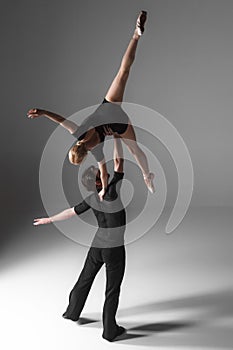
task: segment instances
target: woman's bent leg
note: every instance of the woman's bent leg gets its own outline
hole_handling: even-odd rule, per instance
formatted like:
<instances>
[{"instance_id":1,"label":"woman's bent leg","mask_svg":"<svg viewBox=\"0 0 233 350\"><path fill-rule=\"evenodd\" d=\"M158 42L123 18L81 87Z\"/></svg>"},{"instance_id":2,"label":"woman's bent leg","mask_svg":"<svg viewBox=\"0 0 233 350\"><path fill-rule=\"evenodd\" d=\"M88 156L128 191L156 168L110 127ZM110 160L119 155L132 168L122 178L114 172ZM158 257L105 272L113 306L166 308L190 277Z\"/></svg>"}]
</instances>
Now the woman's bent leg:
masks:
<instances>
[{"instance_id":1,"label":"woman's bent leg","mask_svg":"<svg viewBox=\"0 0 233 350\"><path fill-rule=\"evenodd\" d=\"M147 158L145 154L139 146L138 146L134 129L131 123L130 122L125 133L121 135L120 135L126 145L136 160L143 173L144 180L149 190L150 190L153 194L155 190L153 184L154 174L149 172L149 170Z\"/></svg>"}]
</instances>

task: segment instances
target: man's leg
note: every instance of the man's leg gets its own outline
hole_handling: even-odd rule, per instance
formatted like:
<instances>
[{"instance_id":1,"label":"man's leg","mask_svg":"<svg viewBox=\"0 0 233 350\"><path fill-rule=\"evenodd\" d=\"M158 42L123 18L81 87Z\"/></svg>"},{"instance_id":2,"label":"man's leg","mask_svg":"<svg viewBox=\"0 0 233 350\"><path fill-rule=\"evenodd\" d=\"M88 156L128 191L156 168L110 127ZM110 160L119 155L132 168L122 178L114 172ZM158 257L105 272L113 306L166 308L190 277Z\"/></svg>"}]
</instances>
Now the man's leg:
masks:
<instances>
[{"instance_id":1,"label":"man's leg","mask_svg":"<svg viewBox=\"0 0 233 350\"><path fill-rule=\"evenodd\" d=\"M77 282L70 293L69 300L69 304L66 311L63 315L64 318L70 319L74 321L77 321L81 313L88 295L93 282L96 275L100 269L103 264L103 261L101 261L100 249L91 247L89 250L84 266Z\"/></svg>"},{"instance_id":2,"label":"man's leg","mask_svg":"<svg viewBox=\"0 0 233 350\"><path fill-rule=\"evenodd\" d=\"M122 102L125 89L126 83L128 79L130 69L134 61L137 47L138 41L140 37L136 28L133 36L122 59L121 64L119 70L112 83L105 97L107 101L112 102ZM146 20L146 15L145 13L141 13L138 18L137 23L139 20L144 28L144 24Z\"/></svg>"},{"instance_id":3,"label":"man's leg","mask_svg":"<svg viewBox=\"0 0 233 350\"><path fill-rule=\"evenodd\" d=\"M118 306L119 300L120 289L124 274L125 268L125 247L123 246L113 248L106 248L103 252L103 259L106 265L106 284L105 301L103 311L103 338L112 341L120 333L123 328L118 326L115 319L116 314Z\"/></svg>"}]
</instances>

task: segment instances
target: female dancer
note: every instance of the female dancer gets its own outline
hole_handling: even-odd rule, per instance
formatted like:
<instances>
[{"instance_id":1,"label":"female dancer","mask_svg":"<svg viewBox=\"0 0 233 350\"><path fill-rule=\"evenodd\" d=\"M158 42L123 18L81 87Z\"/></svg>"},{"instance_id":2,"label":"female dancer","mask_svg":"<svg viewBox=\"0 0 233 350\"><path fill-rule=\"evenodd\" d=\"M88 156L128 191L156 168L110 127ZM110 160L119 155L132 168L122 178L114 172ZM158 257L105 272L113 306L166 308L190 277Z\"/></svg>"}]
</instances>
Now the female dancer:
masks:
<instances>
[{"instance_id":1,"label":"female dancer","mask_svg":"<svg viewBox=\"0 0 233 350\"><path fill-rule=\"evenodd\" d=\"M34 118L42 115L58 123L65 128L79 140L69 151L69 159L71 163L76 165L81 163L86 156L89 150L92 152L98 163L102 185L102 189L99 193L100 199L102 200L108 184L108 175L103 152L104 139L106 135L111 135L122 138L129 150L135 158L142 171L145 182L149 190L153 193L154 189L153 182L154 174L149 172L148 164L146 156L137 143L134 129L127 115L122 109L120 105L123 100L123 96L130 69L134 60L138 41L143 33L147 15L146 11L141 11L137 19L136 26L133 36L123 57L121 63L119 70L112 83L107 93L103 102L92 115L88 116L79 127L74 122L67 120L61 116L54 113L40 109L30 109L27 114L29 118Z\"/></svg>"}]
</instances>

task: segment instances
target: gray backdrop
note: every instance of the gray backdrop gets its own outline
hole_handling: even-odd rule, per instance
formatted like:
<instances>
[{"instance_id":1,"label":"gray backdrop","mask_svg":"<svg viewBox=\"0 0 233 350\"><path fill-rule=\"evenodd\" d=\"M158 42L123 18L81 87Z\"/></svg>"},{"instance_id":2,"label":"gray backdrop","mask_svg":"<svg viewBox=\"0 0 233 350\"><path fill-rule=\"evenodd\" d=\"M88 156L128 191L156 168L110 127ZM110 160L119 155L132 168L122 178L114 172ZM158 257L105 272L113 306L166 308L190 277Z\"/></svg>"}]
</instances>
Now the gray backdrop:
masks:
<instances>
[{"instance_id":1,"label":"gray backdrop","mask_svg":"<svg viewBox=\"0 0 233 350\"><path fill-rule=\"evenodd\" d=\"M30 227L33 217L44 214L39 192L38 175L40 157L47 140L55 127L51 121L39 119L32 121L26 118L26 111L32 107L41 107L68 116L83 108L99 103L102 99L119 65L121 57L129 41L138 11L145 8L149 14L145 36L141 42L126 90L125 100L150 107L163 115L175 126L182 136L190 152L194 168L195 179L192 206L232 206L232 181L233 173L232 158L233 56L233 2L229 0L154 0L147 1L71 0L27 0L13 1L1 0L1 7L1 144L1 190L2 242L9 243L27 234L23 231Z\"/></svg>"}]
</instances>

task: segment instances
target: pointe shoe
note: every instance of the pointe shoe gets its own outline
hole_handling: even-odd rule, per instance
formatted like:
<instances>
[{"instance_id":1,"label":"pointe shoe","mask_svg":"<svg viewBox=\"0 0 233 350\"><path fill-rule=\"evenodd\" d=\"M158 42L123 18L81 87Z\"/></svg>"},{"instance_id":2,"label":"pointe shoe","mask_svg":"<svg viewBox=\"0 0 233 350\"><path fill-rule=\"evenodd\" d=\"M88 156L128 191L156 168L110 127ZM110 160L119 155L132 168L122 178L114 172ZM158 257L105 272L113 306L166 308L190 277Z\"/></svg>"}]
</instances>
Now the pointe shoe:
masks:
<instances>
[{"instance_id":1,"label":"pointe shoe","mask_svg":"<svg viewBox=\"0 0 233 350\"><path fill-rule=\"evenodd\" d=\"M141 11L138 17L136 24L136 31L139 36L141 36L144 32L145 29L144 26L145 23L147 18L147 12L145 11Z\"/></svg>"},{"instance_id":2,"label":"pointe shoe","mask_svg":"<svg viewBox=\"0 0 233 350\"><path fill-rule=\"evenodd\" d=\"M154 193L155 192L154 183L153 185L153 180L155 176L153 173L149 173L148 175L143 175L145 183L146 183L146 185L151 193Z\"/></svg>"}]
</instances>

